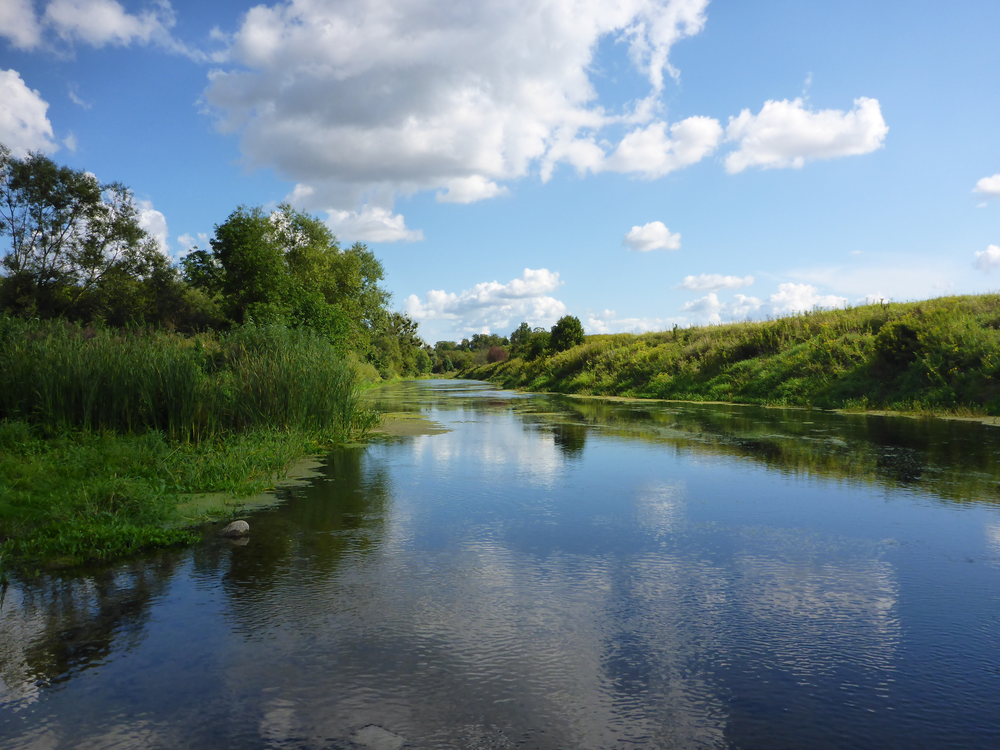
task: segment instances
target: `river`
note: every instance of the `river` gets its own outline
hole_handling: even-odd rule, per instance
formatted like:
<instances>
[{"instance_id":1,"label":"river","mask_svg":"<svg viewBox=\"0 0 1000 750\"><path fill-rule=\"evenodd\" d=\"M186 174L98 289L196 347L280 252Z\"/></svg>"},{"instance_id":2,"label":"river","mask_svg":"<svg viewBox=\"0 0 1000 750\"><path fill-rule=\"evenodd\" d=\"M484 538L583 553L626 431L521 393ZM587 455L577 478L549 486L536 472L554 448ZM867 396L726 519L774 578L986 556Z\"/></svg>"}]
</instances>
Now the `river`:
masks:
<instances>
[{"instance_id":1,"label":"river","mask_svg":"<svg viewBox=\"0 0 1000 750\"><path fill-rule=\"evenodd\" d=\"M5 748L435 748L995 748L1000 740L1000 428L976 423L707 404L617 402L504 392L482 383L445 380L407 382L380 391L381 408L430 420L437 428L331 453L316 478L281 493L279 506L251 514L249 542L240 546L208 533L203 544L101 568L14 581L0 606L0 747Z\"/></svg>"}]
</instances>

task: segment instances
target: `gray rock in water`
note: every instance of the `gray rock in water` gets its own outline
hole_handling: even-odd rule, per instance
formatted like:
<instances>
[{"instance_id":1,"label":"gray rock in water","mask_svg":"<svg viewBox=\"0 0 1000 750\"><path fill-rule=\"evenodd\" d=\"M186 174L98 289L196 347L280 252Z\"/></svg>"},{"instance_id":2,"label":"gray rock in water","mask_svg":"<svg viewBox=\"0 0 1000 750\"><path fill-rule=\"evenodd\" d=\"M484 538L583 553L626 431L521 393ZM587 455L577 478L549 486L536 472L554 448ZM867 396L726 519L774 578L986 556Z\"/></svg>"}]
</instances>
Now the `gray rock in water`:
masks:
<instances>
[{"instance_id":1,"label":"gray rock in water","mask_svg":"<svg viewBox=\"0 0 1000 750\"><path fill-rule=\"evenodd\" d=\"M229 524L219 532L221 536L232 538L244 537L249 535L249 525L246 521L238 520Z\"/></svg>"},{"instance_id":2,"label":"gray rock in water","mask_svg":"<svg viewBox=\"0 0 1000 750\"><path fill-rule=\"evenodd\" d=\"M373 750L400 750L407 741L402 737L375 725L368 725L354 734L351 739L354 744Z\"/></svg>"}]
</instances>

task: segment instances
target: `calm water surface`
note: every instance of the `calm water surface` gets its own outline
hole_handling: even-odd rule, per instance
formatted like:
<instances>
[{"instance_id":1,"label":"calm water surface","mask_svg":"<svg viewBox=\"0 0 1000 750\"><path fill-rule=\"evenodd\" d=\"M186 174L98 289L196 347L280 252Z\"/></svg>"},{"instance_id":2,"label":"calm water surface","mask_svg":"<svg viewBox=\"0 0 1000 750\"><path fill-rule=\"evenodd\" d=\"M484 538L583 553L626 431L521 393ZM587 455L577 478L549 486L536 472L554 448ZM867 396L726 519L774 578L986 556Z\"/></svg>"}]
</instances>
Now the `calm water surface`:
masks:
<instances>
[{"instance_id":1,"label":"calm water surface","mask_svg":"<svg viewBox=\"0 0 1000 750\"><path fill-rule=\"evenodd\" d=\"M462 381L422 381L384 390L386 410L422 412L448 431L334 452L321 477L284 495L282 506L249 517L253 533L244 547L209 536L202 546L100 569L12 584L0 605L0 745L4 748L107 747L372 748L998 748L1000 740L1000 429L977 424L712 405L622 404L513 394Z\"/></svg>"}]
</instances>

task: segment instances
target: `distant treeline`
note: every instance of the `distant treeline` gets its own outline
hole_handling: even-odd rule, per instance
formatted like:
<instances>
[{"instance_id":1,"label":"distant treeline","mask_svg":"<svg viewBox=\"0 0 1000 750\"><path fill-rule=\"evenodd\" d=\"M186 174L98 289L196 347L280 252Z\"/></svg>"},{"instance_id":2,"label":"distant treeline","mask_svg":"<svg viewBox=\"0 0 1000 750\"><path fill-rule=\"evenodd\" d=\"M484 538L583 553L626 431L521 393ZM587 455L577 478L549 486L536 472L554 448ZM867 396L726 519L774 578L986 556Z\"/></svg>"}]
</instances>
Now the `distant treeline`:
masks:
<instances>
[{"instance_id":1,"label":"distant treeline","mask_svg":"<svg viewBox=\"0 0 1000 750\"><path fill-rule=\"evenodd\" d=\"M839 310L817 310L772 320L686 328L646 334L593 335L566 351L480 364L462 370L461 376L497 382L505 387L580 394L779 405L1000 415L1000 297L994 295L946 297L911 303L880 303Z\"/></svg>"},{"instance_id":2,"label":"distant treeline","mask_svg":"<svg viewBox=\"0 0 1000 750\"><path fill-rule=\"evenodd\" d=\"M116 328L152 327L187 334L209 331L228 331L247 324L306 329L327 340L340 354L351 354L373 374L389 377L429 372L432 364L413 320L389 309L390 295L381 285L384 267L362 243L343 249L322 221L284 205L269 213L258 207L239 206L217 226L208 248L195 248L178 263L172 263L140 224L140 212L131 191L120 183L100 183L91 173L60 166L43 154L31 153L19 159L0 143L0 243L8 245L0 261L0 312L26 319L62 319L76 323Z\"/></svg>"},{"instance_id":3,"label":"distant treeline","mask_svg":"<svg viewBox=\"0 0 1000 750\"><path fill-rule=\"evenodd\" d=\"M459 343L444 341L438 341L432 351L432 372L437 373L447 373L455 371L464 371L477 366L505 361L512 357L530 360L552 353L563 351L584 341L584 329L579 319L573 316L564 316L549 330L539 327L531 328L527 322L522 322L518 328L507 337L491 334L475 334L469 339L464 339Z\"/></svg>"}]
</instances>

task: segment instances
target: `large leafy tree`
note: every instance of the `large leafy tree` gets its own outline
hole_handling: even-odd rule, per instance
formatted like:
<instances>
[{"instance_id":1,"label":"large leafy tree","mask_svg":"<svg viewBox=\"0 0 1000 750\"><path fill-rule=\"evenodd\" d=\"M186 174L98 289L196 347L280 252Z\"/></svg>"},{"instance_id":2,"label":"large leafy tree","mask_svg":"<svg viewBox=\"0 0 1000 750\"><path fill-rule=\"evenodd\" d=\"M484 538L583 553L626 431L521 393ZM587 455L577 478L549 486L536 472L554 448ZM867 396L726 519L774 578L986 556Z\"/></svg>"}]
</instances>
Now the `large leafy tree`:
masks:
<instances>
[{"instance_id":1,"label":"large leafy tree","mask_svg":"<svg viewBox=\"0 0 1000 750\"><path fill-rule=\"evenodd\" d=\"M0 236L9 237L9 248L0 261L3 277L0 285L3 306L31 314L85 316L92 310L105 304L111 287L121 293L123 281L134 286L152 278L169 264L152 239L141 227L133 194L122 183L101 183L92 174L58 165L42 153L29 153L25 158L14 158L6 147L0 144Z\"/></svg>"},{"instance_id":2,"label":"large leafy tree","mask_svg":"<svg viewBox=\"0 0 1000 750\"><path fill-rule=\"evenodd\" d=\"M550 344L553 350L557 352L569 349L584 342L584 329L580 320L574 316L563 316L552 328L550 334Z\"/></svg>"},{"instance_id":3,"label":"large leafy tree","mask_svg":"<svg viewBox=\"0 0 1000 750\"><path fill-rule=\"evenodd\" d=\"M386 309L391 295L380 285L385 273L381 264L363 243L343 249L322 221L283 204L269 214L259 207L238 207L215 231L210 250L195 250L183 260L184 276L190 284L218 297L232 322L277 322L314 328L342 346L369 355L375 340L386 335L409 335Z\"/></svg>"}]
</instances>

